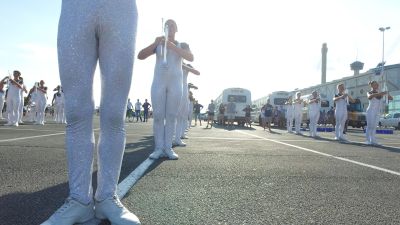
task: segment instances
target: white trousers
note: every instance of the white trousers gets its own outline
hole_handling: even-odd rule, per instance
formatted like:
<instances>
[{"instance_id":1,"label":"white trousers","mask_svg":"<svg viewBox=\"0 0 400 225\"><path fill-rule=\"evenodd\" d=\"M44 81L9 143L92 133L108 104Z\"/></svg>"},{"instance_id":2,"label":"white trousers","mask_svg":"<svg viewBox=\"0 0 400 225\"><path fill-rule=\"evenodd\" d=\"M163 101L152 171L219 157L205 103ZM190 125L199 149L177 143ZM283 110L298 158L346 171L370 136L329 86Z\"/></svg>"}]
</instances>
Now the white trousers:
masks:
<instances>
[{"instance_id":1,"label":"white trousers","mask_svg":"<svg viewBox=\"0 0 400 225\"><path fill-rule=\"evenodd\" d=\"M105 199L115 194L119 178L125 146L125 137L124 120L128 95L130 88L133 68L137 20L137 12L135 0L63 0L58 32L58 54L61 83L65 94L65 112L67 121L66 132L66 144L69 172L69 182L70 196L85 204L93 200L92 187L92 168L95 143L92 122L94 111L93 88L93 79L96 66L98 61L101 73L100 130L97 153L98 157L97 187L95 198L100 201Z\"/></svg>"}]
</instances>

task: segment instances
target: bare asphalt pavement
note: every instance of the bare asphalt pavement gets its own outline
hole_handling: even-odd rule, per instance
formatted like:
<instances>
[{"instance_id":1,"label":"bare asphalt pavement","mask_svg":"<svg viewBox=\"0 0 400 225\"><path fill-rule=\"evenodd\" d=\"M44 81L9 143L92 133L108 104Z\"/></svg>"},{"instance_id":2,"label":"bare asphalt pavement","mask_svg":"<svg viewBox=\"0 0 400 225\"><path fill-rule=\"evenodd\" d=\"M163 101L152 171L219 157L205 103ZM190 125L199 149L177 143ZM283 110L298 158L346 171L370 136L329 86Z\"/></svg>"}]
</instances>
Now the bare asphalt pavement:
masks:
<instances>
[{"instance_id":1,"label":"bare asphalt pavement","mask_svg":"<svg viewBox=\"0 0 400 225\"><path fill-rule=\"evenodd\" d=\"M218 126L207 130L205 124L191 128L188 134L187 146L174 148L181 158L177 160L149 160L148 156L153 150L152 121L146 123L126 123L126 148L121 173L120 182L130 180L136 175L140 175L132 187L126 190L122 203L139 217L143 225L174 225L227 224L231 225L300 224L400 224L400 140L398 130L393 134L378 134L378 139L383 146L364 146L364 135L359 129L349 130L348 135L349 143L340 143L333 140L333 132L320 133L321 138L315 139L308 137L308 131L301 135L294 135L279 129L273 129L272 133L264 131L260 127L227 129ZM0 225L36 225L46 220L63 202L68 195L67 165L64 146L65 126L48 121L44 126L32 125L28 123L17 127L0 126ZM98 118L95 117L95 134L99 130ZM100 221L102 225L110 224L106 221ZM96 220L86 224L96 224ZM93 176L95 181L96 168Z\"/></svg>"}]
</instances>

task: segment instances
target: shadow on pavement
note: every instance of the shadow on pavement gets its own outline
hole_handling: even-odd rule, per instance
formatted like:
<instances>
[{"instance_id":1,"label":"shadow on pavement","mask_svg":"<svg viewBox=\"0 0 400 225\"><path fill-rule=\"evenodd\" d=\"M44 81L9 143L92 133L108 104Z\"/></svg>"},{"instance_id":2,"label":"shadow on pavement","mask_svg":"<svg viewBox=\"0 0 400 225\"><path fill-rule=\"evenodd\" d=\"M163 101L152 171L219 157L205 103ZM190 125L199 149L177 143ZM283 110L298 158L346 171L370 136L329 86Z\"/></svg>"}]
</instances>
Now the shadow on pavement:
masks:
<instances>
[{"instance_id":1,"label":"shadow on pavement","mask_svg":"<svg viewBox=\"0 0 400 225\"><path fill-rule=\"evenodd\" d=\"M61 183L33 193L24 193L18 192L0 196L0 225L31 225L40 224L50 217L64 202L69 193L69 188L68 183ZM132 171L148 158L148 156L153 150L153 136L147 136L134 143L127 143L123 160L119 182L126 178ZM159 166L165 159L155 161L146 171L145 174L146 174ZM87 225L97 224L104 225L109 225L109 221L100 221L93 220L84 224ZM95 171L92 176L93 182L93 189L96 190L97 176L97 171Z\"/></svg>"}]
</instances>

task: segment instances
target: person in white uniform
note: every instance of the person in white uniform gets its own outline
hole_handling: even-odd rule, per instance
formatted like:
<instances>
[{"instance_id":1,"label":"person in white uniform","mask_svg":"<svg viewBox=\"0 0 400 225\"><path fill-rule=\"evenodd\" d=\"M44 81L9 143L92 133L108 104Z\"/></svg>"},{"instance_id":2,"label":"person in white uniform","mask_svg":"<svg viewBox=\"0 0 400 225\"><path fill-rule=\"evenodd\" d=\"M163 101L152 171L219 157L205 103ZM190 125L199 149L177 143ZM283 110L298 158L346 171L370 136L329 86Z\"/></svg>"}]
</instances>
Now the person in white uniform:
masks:
<instances>
[{"instance_id":1,"label":"person in white uniform","mask_svg":"<svg viewBox=\"0 0 400 225\"><path fill-rule=\"evenodd\" d=\"M335 138L333 139L340 141L348 141L345 137L343 132L345 128L346 121L348 116L347 105L348 105L350 101L354 103L354 99L347 93L345 93L345 87L343 83L341 83L337 85L337 87L338 93L334 96L333 100L335 104Z\"/></svg>"},{"instance_id":2,"label":"person in white uniform","mask_svg":"<svg viewBox=\"0 0 400 225\"><path fill-rule=\"evenodd\" d=\"M121 169L123 154L125 147L125 134L124 121L128 96L131 84L135 50L136 33L138 13L135 0L63 0L58 29L58 38L57 42L60 79L64 94L66 121L66 150L68 162L69 194L66 203L49 218L43 225L69 225L86 222L94 217L101 219L108 219L112 224L125 225L135 225L140 224L140 220L121 203L117 194L117 187ZM100 128L97 153L97 188L93 197L92 178L95 144L93 125L94 108L93 89L93 81L97 62L100 68L101 87L100 110Z\"/></svg>"},{"instance_id":3,"label":"person in white uniform","mask_svg":"<svg viewBox=\"0 0 400 225\"><path fill-rule=\"evenodd\" d=\"M292 133L293 122L294 118L294 111L292 99L292 95L291 97L290 95L285 103L286 109L286 123L287 131L288 133Z\"/></svg>"},{"instance_id":4,"label":"person in white uniform","mask_svg":"<svg viewBox=\"0 0 400 225\"><path fill-rule=\"evenodd\" d=\"M3 116L3 110L5 99L5 88L4 88L7 83L7 81L9 77L7 76L3 78L0 82L0 119L4 119Z\"/></svg>"},{"instance_id":5,"label":"person in white uniform","mask_svg":"<svg viewBox=\"0 0 400 225\"><path fill-rule=\"evenodd\" d=\"M387 95L387 91L381 92L379 90L379 85L377 81L370 81L369 84L371 88L371 89L367 94L367 98L368 96L369 103L368 107L366 111L367 115L366 117L367 121L366 136L366 144L371 145L379 145L376 139L376 129L378 125L379 119L379 117L384 100L383 96Z\"/></svg>"},{"instance_id":6,"label":"person in white uniform","mask_svg":"<svg viewBox=\"0 0 400 225\"><path fill-rule=\"evenodd\" d=\"M24 115L23 113L24 109L24 92L26 93L28 92L25 85L24 84L23 79L20 75L19 80L19 84L20 84L22 88L20 89L19 96L21 98L19 108L19 124L23 124L23 120L22 119Z\"/></svg>"},{"instance_id":7,"label":"person in white uniform","mask_svg":"<svg viewBox=\"0 0 400 225\"><path fill-rule=\"evenodd\" d=\"M43 85L46 83L42 80L39 82L39 86L36 87L36 105L37 115L35 124L42 125L44 125L45 119L45 111L47 104L47 87Z\"/></svg>"},{"instance_id":8,"label":"person in white uniform","mask_svg":"<svg viewBox=\"0 0 400 225\"><path fill-rule=\"evenodd\" d=\"M316 138L314 137L318 137L317 132L317 126L319 119L320 115L321 101L319 95L317 91L313 91L311 96L308 102L309 110L309 117L310 121L309 126L310 132L310 136Z\"/></svg>"},{"instance_id":9,"label":"person in white uniform","mask_svg":"<svg viewBox=\"0 0 400 225\"><path fill-rule=\"evenodd\" d=\"M182 97L180 101L177 119L175 130L175 133L174 144L180 146L186 146L186 144L181 140L187 138L185 134L186 128L188 127L189 109L189 97L188 78L189 72L190 72L196 75L200 75L200 72L192 67L190 64L187 64L183 63L182 65L183 73L182 86L183 90L182 93Z\"/></svg>"},{"instance_id":10,"label":"person in white uniform","mask_svg":"<svg viewBox=\"0 0 400 225\"><path fill-rule=\"evenodd\" d=\"M167 42L164 36L157 37L154 42L147 47L141 50L138 55L138 59L143 60L156 53L156 62L154 72L153 82L151 88L151 98L153 110L153 128L155 144L154 152L150 154L150 158L157 159L161 157L165 154L170 159L178 159L178 155L172 150L172 140L180 101L182 97L182 79L183 75L182 68L182 59L193 61L193 55L190 50L189 46L185 43L181 43L175 40L175 34L177 31L177 26L174 20L167 20L165 23L168 33ZM164 63L164 54L166 54L167 61Z\"/></svg>"},{"instance_id":11,"label":"person in white uniform","mask_svg":"<svg viewBox=\"0 0 400 225\"><path fill-rule=\"evenodd\" d=\"M13 79L8 79L8 88L6 104L7 102L8 123L5 125L17 126L19 125L20 111L20 104L21 102L20 91L23 87L22 86L19 82L19 78L21 74L19 71L15 70L14 72L13 70Z\"/></svg>"},{"instance_id":12,"label":"person in white uniform","mask_svg":"<svg viewBox=\"0 0 400 225\"><path fill-rule=\"evenodd\" d=\"M54 107L54 112L55 122L58 123L63 123L67 122L65 120L64 99L64 94L60 85L58 86L57 86L55 90L57 91L54 95L52 100L52 104Z\"/></svg>"},{"instance_id":13,"label":"person in white uniform","mask_svg":"<svg viewBox=\"0 0 400 225\"><path fill-rule=\"evenodd\" d=\"M301 129L302 115L302 111L304 104L303 98L302 100L301 98L301 93L299 92L296 93L296 98L293 103L294 116L295 124L295 133L298 134L302 134L300 130Z\"/></svg>"}]
</instances>

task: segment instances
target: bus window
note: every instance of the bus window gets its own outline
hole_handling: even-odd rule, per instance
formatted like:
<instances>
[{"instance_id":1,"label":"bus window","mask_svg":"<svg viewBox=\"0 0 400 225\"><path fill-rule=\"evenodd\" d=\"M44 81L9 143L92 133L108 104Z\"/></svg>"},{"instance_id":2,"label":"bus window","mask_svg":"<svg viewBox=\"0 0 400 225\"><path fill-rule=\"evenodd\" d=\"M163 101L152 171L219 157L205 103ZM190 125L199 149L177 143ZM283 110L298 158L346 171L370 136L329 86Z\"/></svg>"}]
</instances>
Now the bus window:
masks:
<instances>
[{"instance_id":1,"label":"bus window","mask_svg":"<svg viewBox=\"0 0 400 225\"><path fill-rule=\"evenodd\" d=\"M325 100L322 100L321 103L321 107L329 107L329 101Z\"/></svg>"},{"instance_id":2,"label":"bus window","mask_svg":"<svg viewBox=\"0 0 400 225\"><path fill-rule=\"evenodd\" d=\"M228 95L228 103L229 101L230 103L232 98L232 102L241 103L246 103L246 96L242 95Z\"/></svg>"},{"instance_id":3,"label":"bus window","mask_svg":"<svg viewBox=\"0 0 400 225\"><path fill-rule=\"evenodd\" d=\"M287 100L287 98L275 98L273 103L275 104L273 105L285 105L285 103Z\"/></svg>"}]
</instances>

